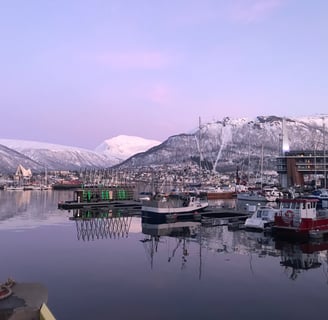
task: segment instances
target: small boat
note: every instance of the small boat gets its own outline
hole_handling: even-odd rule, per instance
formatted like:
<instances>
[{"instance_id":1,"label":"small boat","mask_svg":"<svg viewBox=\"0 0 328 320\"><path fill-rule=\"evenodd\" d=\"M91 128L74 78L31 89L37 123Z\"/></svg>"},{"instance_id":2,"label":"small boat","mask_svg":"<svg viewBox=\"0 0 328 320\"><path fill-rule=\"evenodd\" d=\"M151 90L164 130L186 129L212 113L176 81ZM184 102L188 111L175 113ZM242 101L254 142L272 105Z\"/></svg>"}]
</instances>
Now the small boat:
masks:
<instances>
[{"instance_id":1,"label":"small boat","mask_svg":"<svg viewBox=\"0 0 328 320\"><path fill-rule=\"evenodd\" d=\"M278 236L294 236L304 238L310 238L313 234L315 237L322 236L328 232L328 210L324 209L317 209L318 199L304 198L297 198L295 199L281 199L279 212L275 216L274 224L272 228L273 233Z\"/></svg>"},{"instance_id":2,"label":"small boat","mask_svg":"<svg viewBox=\"0 0 328 320\"><path fill-rule=\"evenodd\" d=\"M279 209L273 208L269 206L261 206L254 212L250 218L246 219L245 224L245 228L249 229L253 229L257 230L262 231L267 227L268 227L272 226L274 222L274 218L277 212L279 212Z\"/></svg>"},{"instance_id":3,"label":"small boat","mask_svg":"<svg viewBox=\"0 0 328 320\"><path fill-rule=\"evenodd\" d=\"M261 193L257 191L247 191L249 192L245 192L237 193L237 200L248 201L265 202L269 201L268 200L266 196Z\"/></svg>"},{"instance_id":4,"label":"small boat","mask_svg":"<svg viewBox=\"0 0 328 320\"><path fill-rule=\"evenodd\" d=\"M191 213L201 211L209 206L208 200L202 200L199 196L187 193L169 194L164 194L158 193L150 200L146 200L142 201L141 211L145 213L168 214L176 214Z\"/></svg>"},{"instance_id":5,"label":"small boat","mask_svg":"<svg viewBox=\"0 0 328 320\"><path fill-rule=\"evenodd\" d=\"M277 188L273 188L265 187L261 190L251 190L247 192L242 192L237 194L237 199L240 200L246 201L267 202L275 202L282 198L282 194Z\"/></svg>"},{"instance_id":6,"label":"small boat","mask_svg":"<svg viewBox=\"0 0 328 320\"><path fill-rule=\"evenodd\" d=\"M206 194L208 200L227 199L232 199L236 194L236 190L229 187L207 187L200 191L203 192Z\"/></svg>"},{"instance_id":7,"label":"small boat","mask_svg":"<svg viewBox=\"0 0 328 320\"><path fill-rule=\"evenodd\" d=\"M43 285L39 283L24 283L16 282L10 278L4 283L0 284L0 319L32 319L51 320L55 320L54 316L47 306L48 292L47 288Z\"/></svg>"}]
</instances>

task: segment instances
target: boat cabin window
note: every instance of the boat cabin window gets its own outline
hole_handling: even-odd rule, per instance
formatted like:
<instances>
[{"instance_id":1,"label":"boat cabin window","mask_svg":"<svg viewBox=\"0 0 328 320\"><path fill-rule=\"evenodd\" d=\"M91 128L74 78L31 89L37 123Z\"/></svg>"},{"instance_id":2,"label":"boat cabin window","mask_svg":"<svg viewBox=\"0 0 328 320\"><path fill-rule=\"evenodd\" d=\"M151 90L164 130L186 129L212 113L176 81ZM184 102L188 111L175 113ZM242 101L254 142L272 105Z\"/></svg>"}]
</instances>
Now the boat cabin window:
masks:
<instances>
[{"instance_id":1,"label":"boat cabin window","mask_svg":"<svg viewBox=\"0 0 328 320\"><path fill-rule=\"evenodd\" d=\"M298 202L295 202L291 203L291 208L294 209L299 209L300 207L300 203Z\"/></svg>"},{"instance_id":2,"label":"boat cabin window","mask_svg":"<svg viewBox=\"0 0 328 320\"><path fill-rule=\"evenodd\" d=\"M257 213L257 218L261 218L262 216L262 210L258 210Z\"/></svg>"},{"instance_id":3,"label":"boat cabin window","mask_svg":"<svg viewBox=\"0 0 328 320\"><path fill-rule=\"evenodd\" d=\"M289 208L290 207L290 203L288 202L282 202L282 208Z\"/></svg>"}]
</instances>

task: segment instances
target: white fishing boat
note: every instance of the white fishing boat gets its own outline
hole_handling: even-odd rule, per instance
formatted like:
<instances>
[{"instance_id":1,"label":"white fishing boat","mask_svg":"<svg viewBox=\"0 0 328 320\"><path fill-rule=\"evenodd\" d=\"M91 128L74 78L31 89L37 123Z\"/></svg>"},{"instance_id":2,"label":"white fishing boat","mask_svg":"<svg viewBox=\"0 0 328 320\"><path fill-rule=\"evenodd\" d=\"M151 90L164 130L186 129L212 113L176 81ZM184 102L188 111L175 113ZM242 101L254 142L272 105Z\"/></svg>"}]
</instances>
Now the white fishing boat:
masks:
<instances>
[{"instance_id":1,"label":"white fishing boat","mask_svg":"<svg viewBox=\"0 0 328 320\"><path fill-rule=\"evenodd\" d=\"M284 196L283 195L277 188L273 188L265 187L261 190L250 190L246 192L242 192L237 194L237 199L240 200L248 201L265 202L275 202L282 198Z\"/></svg>"},{"instance_id":2,"label":"white fishing boat","mask_svg":"<svg viewBox=\"0 0 328 320\"><path fill-rule=\"evenodd\" d=\"M142 206L141 211L144 212L162 214L176 214L191 213L200 211L204 209L209 205L207 200L201 199L199 196L187 193L180 193L178 194L157 194L149 200L142 201Z\"/></svg>"},{"instance_id":3,"label":"white fishing boat","mask_svg":"<svg viewBox=\"0 0 328 320\"><path fill-rule=\"evenodd\" d=\"M245 228L249 229L253 229L257 230L262 231L267 227L273 225L275 216L279 211L279 209L276 209L269 206L261 206L254 212L250 218L246 219L245 224Z\"/></svg>"},{"instance_id":4,"label":"white fishing boat","mask_svg":"<svg viewBox=\"0 0 328 320\"><path fill-rule=\"evenodd\" d=\"M268 200L266 196L261 193L257 191L252 191L254 190L246 192L238 193L237 196L237 200L250 201L263 202L267 202Z\"/></svg>"}]
</instances>

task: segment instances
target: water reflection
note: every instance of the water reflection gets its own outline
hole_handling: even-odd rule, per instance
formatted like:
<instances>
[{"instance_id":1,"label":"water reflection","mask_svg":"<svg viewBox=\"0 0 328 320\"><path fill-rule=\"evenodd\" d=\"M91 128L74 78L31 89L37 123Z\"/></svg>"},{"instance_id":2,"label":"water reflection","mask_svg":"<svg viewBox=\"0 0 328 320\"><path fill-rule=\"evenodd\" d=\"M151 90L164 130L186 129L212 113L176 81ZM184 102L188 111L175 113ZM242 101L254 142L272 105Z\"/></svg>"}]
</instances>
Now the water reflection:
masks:
<instances>
[{"instance_id":1,"label":"water reflection","mask_svg":"<svg viewBox=\"0 0 328 320\"><path fill-rule=\"evenodd\" d=\"M172 260L180 249L181 265L182 270L185 266L190 255L188 247L192 243L194 252L197 244L199 248L199 254L197 258L201 259L202 252L213 252L217 254L230 255L232 254L245 255L249 257L250 270L254 272L252 264L252 260L255 256L259 258L274 257L277 261L280 258L279 264L283 267L286 274L289 274L289 279L296 280L301 272L322 267L326 273L328 262L328 241L324 242L311 242L301 243L276 241L269 235L259 232L253 232L244 230L232 231L225 225L210 227L203 225L199 222L193 221L179 221L170 223L166 223L157 217L150 218L148 217L142 217L142 232L145 236L141 241L147 248L150 259L151 268L154 268L154 257L159 251L159 245L165 245L171 248L171 255L168 255L168 263ZM200 261L198 266L202 266L203 262ZM197 257L194 253L193 258Z\"/></svg>"},{"instance_id":2,"label":"water reflection","mask_svg":"<svg viewBox=\"0 0 328 320\"><path fill-rule=\"evenodd\" d=\"M132 220L132 215L129 214L129 212L123 209L113 208L102 208L97 210L85 209L77 209L73 210L73 217L70 217L70 220L74 220L76 225L77 237L78 240L88 241L92 240L112 238L128 237L129 232Z\"/></svg>"},{"instance_id":3,"label":"water reflection","mask_svg":"<svg viewBox=\"0 0 328 320\"><path fill-rule=\"evenodd\" d=\"M324 241L320 242L316 241L310 241L302 243L296 243L276 240L276 247L281 253L281 260L280 265L285 267L285 271L288 276L291 280L296 280L301 273L308 270L320 268L322 266L324 267L323 271L324 270L328 279L327 271L328 261L328 257L327 253L328 247L328 241Z\"/></svg>"},{"instance_id":4,"label":"water reflection","mask_svg":"<svg viewBox=\"0 0 328 320\"><path fill-rule=\"evenodd\" d=\"M146 236L139 241L142 242L145 248L146 254L149 258L151 269L154 269L154 255L158 252L160 243L167 248L167 262L170 263L174 262L178 264L180 269L185 270L189 256L193 258L193 254L189 253L196 248L190 249L191 245L199 244L199 249L201 249L200 242L201 223L196 221L178 221L171 223L166 223L166 219L156 215L152 216L146 215L148 216L142 216L142 233ZM201 277L201 250L199 252L199 277Z\"/></svg>"},{"instance_id":5,"label":"water reflection","mask_svg":"<svg viewBox=\"0 0 328 320\"><path fill-rule=\"evenodd\" d=\"M16 191L0 190L0 229L17 229L34 228L43 225L49 225L61 223L67 223L67 216L66 212L58 211L57 206L58 202L71 198L71 192L60 192L35 190L31 191Z\"/></svg>"}]
</instances>

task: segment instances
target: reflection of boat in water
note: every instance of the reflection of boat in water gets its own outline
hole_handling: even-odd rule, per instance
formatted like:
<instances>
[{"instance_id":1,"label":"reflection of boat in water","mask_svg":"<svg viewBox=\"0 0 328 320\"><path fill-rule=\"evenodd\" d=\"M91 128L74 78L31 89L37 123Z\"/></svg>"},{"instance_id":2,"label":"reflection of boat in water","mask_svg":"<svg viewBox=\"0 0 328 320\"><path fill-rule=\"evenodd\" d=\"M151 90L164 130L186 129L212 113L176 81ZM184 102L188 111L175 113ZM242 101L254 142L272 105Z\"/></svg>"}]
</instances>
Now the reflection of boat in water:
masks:
<instances>
[{"instance_id":1,"label":"reflection of boat in water","mask_svg":"<svg viewBox=\"0 0 328 320\"><path fill-rule=\"evenodd\" d=\"M244 224L246 228L251 229L255 229L261 231L263 231L266 227L270 227L274 223L274 219L275 215L278 211L278 209L273 208L269 206L260 206L262 207L258 207L256 211L252 214L252 216L247 219L246 218L245 224Z\"/></svg>"},{"instance_id":2,"label":"reflection of boat in water","mask_svg":"<svg viewBox=\"0 0 328 320\"><path fill-rule=\"evenodd\" d=\"M190 237L195 237L199 230L201 223L193 221L179 221L172 223L155 224L149 223L142 223L142 232L145 234L155 236L166 236L177 237L181 236Z\"/></svg>"},{"instance_id":3,"label":"reflection of boat in water","mask_svg":"<svg viewBox=\"0 0 328 320\"><path fill-rule=\"evenodd\" d=\"M47 306L48 295L48 291L46 287L39 283L18 283L9 278L6 282L0 285L0 319L4 320L17 319L21 319L30 320L34 319L55 320L55 318Z\"/></svg>"},{"instance_id":4,"label":"reflection of boat in water","mask_svg":"<svg viewBox=\"0 0 328 320\"><path fill-rule=\"evenodd\" d=\"M188 193L170 194L162 194L158 193L150 200L146 200L142 201L142 206L141 210L143 213L148 212L148 213L165 214L182 214L198 212L209 206L207 200L201 199L199 196Z\"/></svg>"},{"instance_id":5,"label":"reflection of boat in water","mask_svg":"<svg viewBox=\"0 0 328 320\"><path fill-rule=\"evenodd\" d=\"M182 253L181 258L181 270L185 267L187 262L187 258L190 254L189 245L192 241L194 244L199 242L199 256L201 259L201 243L200 239L196 239L201 229L201 223L194 221L180 221L172 223L157 223L158 219L142 219L142 233L146 235L145 239L140 240L144 245L146 250L149 255L150 259L151 268L153 268L154 262L154 255L159 249L159 243L167 242L168 247L174 248L170 251L167 259L169 263L174 261L174 258L178 253L180 249ZM201 260L200 258L199 271L199 277L201 277Z\"/></svg>"},{"instance_id":6,"label":"reflection of boat in water","mask_svg":"<svg viewBox=\"0 0 328 320\"><path fill-rule=\"evenodd\" d=\"M276 240L276 248L281 251L281 260L280 264L286 268L287 271L290 267L291 272L289 276L291 280L295 280L300 272L312 269L320 268L323 262L322 258L325 254L327 260L328 242L309 241L302 243L291 242Z\"/></svg>"},{"instance_id":7,"label":"reflection of boat in water","mask_svg":"<svg viewBox=\"0 0 328 320\"><path fill-rule=\"evenodd\" d=\"M102 208L102 210L94 209L95 210L87 209L77 209L73 211L73 217L70 217L70 220L74 220L76 225L77 235L78 240L88 241L91 240L109 238L124 238L128 237L129 230L131 225L132 215L119 209L115 210L110 209L106 208Z\"/></svg>"}]
</instances>

